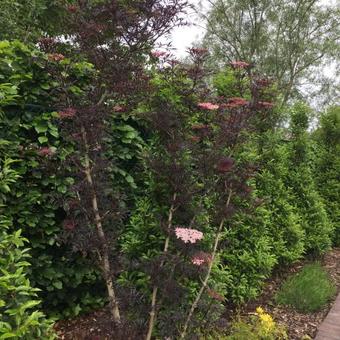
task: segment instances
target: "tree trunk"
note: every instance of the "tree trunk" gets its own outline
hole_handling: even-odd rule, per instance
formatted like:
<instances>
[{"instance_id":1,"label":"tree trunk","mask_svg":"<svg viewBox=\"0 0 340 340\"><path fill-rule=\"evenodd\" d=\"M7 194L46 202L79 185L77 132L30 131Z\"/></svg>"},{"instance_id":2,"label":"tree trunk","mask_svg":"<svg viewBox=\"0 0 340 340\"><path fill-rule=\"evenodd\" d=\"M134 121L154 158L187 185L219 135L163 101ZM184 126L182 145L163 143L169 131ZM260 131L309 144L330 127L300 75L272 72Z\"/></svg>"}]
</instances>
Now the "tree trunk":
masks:
<instances>
[{"instance_id":1,"label":"tree trunk","mask_svg":"<svg viewBox=\"0 0 340 340\"><path fill-rule=\"evenodd\" d=\"M119 307L115 292L113 283L110 263L109 258L109 251L107 242L104 230L103 231L102 221L98 207L98 202L96 193L91 172L90 159L89 152L89 148L86 131L84 127L82 126L81 130L83 141L85 148L85 152L84 156L85 160L85 167L84 171L86 176L87 183L91 190L92 198L91 197L92 205L92 209L94 214L97 233L101 246L101 258L100 258L102 270L106 285L109 299L110 309L114 322L118 325L121 321Z\"/></svg>"}]
</instances>

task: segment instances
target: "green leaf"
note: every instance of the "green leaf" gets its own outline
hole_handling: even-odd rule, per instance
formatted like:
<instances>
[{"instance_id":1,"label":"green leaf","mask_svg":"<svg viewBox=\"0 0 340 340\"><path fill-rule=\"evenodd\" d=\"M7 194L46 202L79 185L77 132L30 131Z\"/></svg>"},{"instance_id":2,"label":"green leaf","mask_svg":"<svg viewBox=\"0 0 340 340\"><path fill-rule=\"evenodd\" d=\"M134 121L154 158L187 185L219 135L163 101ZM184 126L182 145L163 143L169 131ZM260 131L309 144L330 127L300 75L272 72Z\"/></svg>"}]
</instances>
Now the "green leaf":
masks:
<instances>
[{"instance_id":1,"label":"green leaf","mask_svg":"<svg viewBox=\"0 0 340 340\"><path fill-rule=\"evenodd\" d=\"M39 125L35 125L35 127L34 127L38 134L39 133L45 133L48 129L47 125L43 124L37 124Z\"/></svg>"},{"instance_id":2,"label":"green leaf","mask_svg":"<svg viewBox=\"0 0 340 340\"><path fill-rule=\"evenodd\" d=\"M59 137L59 133L57 129L50 129L49 132L53 137L58 138Z\"/></svg>"},{"instance_id":3,"label":"green leaf","mask_svg":"<svg viewBox=\"0 0 340 340\"><path fill-rule=\"evenodd\" d=\"M53 281L53 286L58 289L62 289L63 287L63 283L60 281L55 281L54 283Z\"/></svg>"},{"instance_id":4,"label":"green leaf","mask_svg":"<svg viewBox=\"0 0 340 340\"><path fill-rule=\"evenodd\" d=\"M42 136L38 138L38 141L42 144L48 142L48 138L44 136Z\"/></svg>"},{"instance_id":5,"label":"green leaf","mask_svg":"<svg viewBox=\"0 0 340 340\"><path fill-rule=\"evenodd\" d=\"M13 333L5 333L1 335L0 338L1 340L11 338L17 338L17 335Z\"/></svg>"}]
</instances>

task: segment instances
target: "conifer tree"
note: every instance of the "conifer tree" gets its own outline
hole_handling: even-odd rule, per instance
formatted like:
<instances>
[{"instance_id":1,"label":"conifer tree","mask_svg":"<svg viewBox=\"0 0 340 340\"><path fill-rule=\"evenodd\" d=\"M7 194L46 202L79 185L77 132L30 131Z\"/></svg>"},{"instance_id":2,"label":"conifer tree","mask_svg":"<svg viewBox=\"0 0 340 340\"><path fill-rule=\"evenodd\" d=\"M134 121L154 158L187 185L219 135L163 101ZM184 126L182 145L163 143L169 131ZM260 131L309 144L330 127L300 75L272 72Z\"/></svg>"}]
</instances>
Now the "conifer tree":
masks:
<instances>
[{"instance_id":1,"label":"conifer tree","mask_svg":"<svg viewBox=\"0 0 340 340\"><path fill-rule=\"evenodd\" d=\"M290 158L289 164L290 172L287 181L287 185L291 187L294 191L295 201L302 219L301 223L306 234L306 251L317 254L321 254L329 248L331 244L331 240L333 229L327 215L323 201L317 190L315 177L312 170L311 163L311 142L309 134L307 130L309 125L310 108L303 103L296 103L292 109L291 127Z\"/></svg>"},{"instance_id":2,"label":"conifer tree","mask_svg":"<svg viewBox=\"0 0 340 340\"><path fill-rule=\"evenodd\" d=\"M330 108L321 116L320 123L320 128L315 133L315 138L318 145L317 150L316 167L315 176L317 180L317 186L320 194L323 198L325 202L325 206L330 220L332 223L335 230L334 237L334 241L336 245L340 245L340 182L339 178L340 174L340 106L335 106Z\"/></svg>"}]
</instances>

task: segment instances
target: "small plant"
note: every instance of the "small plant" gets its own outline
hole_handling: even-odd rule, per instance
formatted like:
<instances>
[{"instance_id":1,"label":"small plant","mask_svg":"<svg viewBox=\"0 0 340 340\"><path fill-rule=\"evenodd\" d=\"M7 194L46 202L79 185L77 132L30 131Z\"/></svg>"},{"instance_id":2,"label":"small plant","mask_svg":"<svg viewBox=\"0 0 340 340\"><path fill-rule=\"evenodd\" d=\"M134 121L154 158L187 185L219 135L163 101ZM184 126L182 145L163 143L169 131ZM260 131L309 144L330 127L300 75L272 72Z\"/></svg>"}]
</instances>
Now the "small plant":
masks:
<instances>
[{"instance_id":1,"label":"small plant","mask_svg":"<svg viewBox=\"0 0 340 340\"><path fill-rule=\"evenodd\" d=\"M298 273L289 278L282 286L276 297L276 301L280 304L292 306L297 310L303 312L313 312L322 308L334 295L337 289L330 279L326 271L321 266L318 262L313 264L307 265Z\"/></svg>"},{"instance_id":2,"label":"small plant","mask_svg":"<svg viewBox=\"0 0 340 340\"><path fill-rule=\"evenodd\" d=\"M273 320L272 316L265 312L263 308L257 307L255 313L251 316L249 320L240 317L240 316L235 319L231 326L231 331L229 335L217 334L210 335L204 339L208 339L233 340L283 340L288 339L287 333L283 327L279 325Z\"/></svg>"},{"instance_id":3,"label":"small plant","mask_svg":"<svg viewBox=\"0 0 340 340\"><path fill-rule=\"evenodd\" d=\"M254 316L247 322L241 319L240 319L233 323L232 328L231 334L225 340L244 340L248 339L261 340L280 340L288 339L286 332L282 327L277 325L271 316L267 313L260 307L258 307Z\"/></svg>"}]
</instances>

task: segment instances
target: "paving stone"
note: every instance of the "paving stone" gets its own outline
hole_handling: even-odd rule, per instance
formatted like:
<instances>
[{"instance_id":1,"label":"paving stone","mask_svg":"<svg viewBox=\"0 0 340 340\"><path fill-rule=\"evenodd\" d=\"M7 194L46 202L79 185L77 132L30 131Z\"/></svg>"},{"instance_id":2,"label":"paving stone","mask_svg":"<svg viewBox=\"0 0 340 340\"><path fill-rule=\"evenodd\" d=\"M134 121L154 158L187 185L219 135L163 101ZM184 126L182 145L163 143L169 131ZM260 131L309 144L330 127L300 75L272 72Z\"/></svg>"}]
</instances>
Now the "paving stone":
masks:
<instances>
[{"instance_id":1,"label":"paving stone","mask_svg":"<svg viewBox=\"0 0 340 340\"><path fill-rule=\"evenodd\" d=\"M328 314L320 326L316 335L315 340L340 340L340 293L333 305L333 306Z\"/></svg>"}]
</instances>

